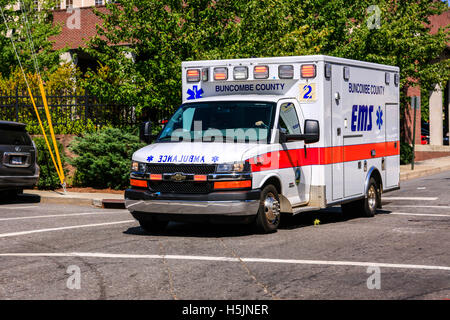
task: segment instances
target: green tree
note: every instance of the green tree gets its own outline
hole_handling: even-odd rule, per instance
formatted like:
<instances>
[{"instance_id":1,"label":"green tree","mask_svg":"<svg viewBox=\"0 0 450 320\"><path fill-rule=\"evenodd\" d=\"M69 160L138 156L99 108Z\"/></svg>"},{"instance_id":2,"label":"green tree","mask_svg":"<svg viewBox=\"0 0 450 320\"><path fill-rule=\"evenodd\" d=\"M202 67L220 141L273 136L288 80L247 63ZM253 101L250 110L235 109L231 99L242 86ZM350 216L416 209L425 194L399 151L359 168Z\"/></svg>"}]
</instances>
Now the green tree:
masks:
<instances>
[{"instance_id":1,"label":"green tree","mask_svg":"<svg viewBox=\"0 0 450 320\"><path fill-rule=\"evenodd\" d=\"M52 19L51 9L54 4L55 0L49 0L39 1L41 9L37 11L33 0L0 0L0 6L3 10L4 14L9 30L6 27L3 18L0 16L0 73L5 77L9 77L12 72L19 66L11 42L11 36L14 41L23 66L26 72L35 72L32 57L32 52L28 39L26 27L27 24L33 39L34 49L39 66L42 72L48 71L51 72L57 68L59 64L59 56L62 50L52 50L52 42L48 39L60 32L60 27L52 24ZM28 24L25 23L24 17L28 19Z\"/></svg>"},{"instance_id":2,"label":"green tree","mask_svg":"<svg viewBox=\"0 0 450 320\"><path fill-rule=\"evenodd\" d=\"M109 13L97 13L103 20L103 25L98 28L98 35L89 45L87 51L101 62L101 68L88 74L85 84L91 91L108 99L127 102L140 108L148 106L155 111L177 107L181 100L181 61L192 60L316 54L323 54L399 66L401 71L402 106L406 106L406 91L408 86L415 85L431 88L434 83L447 81L449 77L449 60L434 63L445 48L449 37L448 29L443 29L431 36L428 19L430 15L442 13L448 7L440 1L394 0L377 0L377 9L380 13L380 24L368 25L374 14L369 9L373 1L363 0L348 1L340 0L331 1L325 0L235 0L229 1L199 0L171 1L119 0L114 4L108 4Z\"/></svg>"}]
</instances>

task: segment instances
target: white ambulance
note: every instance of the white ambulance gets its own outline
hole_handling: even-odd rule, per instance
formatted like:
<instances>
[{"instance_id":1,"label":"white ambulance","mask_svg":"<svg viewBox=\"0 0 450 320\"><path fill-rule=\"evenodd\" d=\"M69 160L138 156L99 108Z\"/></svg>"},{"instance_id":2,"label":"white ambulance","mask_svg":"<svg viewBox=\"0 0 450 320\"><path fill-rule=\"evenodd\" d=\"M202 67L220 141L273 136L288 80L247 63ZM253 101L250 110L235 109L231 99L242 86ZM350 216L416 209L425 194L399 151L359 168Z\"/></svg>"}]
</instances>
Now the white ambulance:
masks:
<instances>
[{"instance_id":1,"label":"white ambulance","mask_svg":"<svg viewBox=\"0 0 450 320\"><path fill-rule=\"evenodd\" d=\"M373 216L377 208L381 208L381 194L399 188L399 67L390 66L327 56L319 55L286 57L182 62L182 104L165 126L154 142L134 153L129 189L125 192L126 206L146 231L162 230L171 220L241 221L251 223L261 232L274 232L279 225L282 212L292 214L340 205L344 212L355 212L365 216ZM141 130L141 138L150 143L150 123L145 123Z\"/></svg>"}]
</instances>

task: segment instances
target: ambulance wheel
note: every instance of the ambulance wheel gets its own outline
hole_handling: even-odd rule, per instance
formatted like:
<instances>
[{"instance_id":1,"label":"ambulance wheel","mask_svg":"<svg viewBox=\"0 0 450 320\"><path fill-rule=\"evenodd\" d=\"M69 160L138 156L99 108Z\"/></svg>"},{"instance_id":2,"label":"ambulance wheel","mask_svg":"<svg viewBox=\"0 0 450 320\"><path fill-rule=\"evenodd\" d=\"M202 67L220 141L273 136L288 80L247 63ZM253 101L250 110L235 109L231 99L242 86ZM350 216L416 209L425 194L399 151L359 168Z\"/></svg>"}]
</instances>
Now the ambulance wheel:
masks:
<instances>
[{"instance_id":1,"label":"ambulance wheel","mask_svg":"<svg viewBox=\"0 0 450 320\"><path fill-rule=\"evenodd\" d=\"M375 215L376 209L381 207L381 197L379 188L377 183L374 178L370 178L369 185L367 192L364 199L354 201L347 203L341 205L341 209L345 216L350 217L356 217L360 216L367 217L372 217Z\"/></svg>"},{"instance_id":2,"label":"ambulance wheel","mask_svg":"<svg viewBox=\"0 0 450 320\"><path fill-rule=\"evenodd\" d=\"M363 216L368 217L373 217L378 207L380 207L381 202L381 198L380 191L378 185L376 181L372 176L369 181L369 185L363 204L362 212Z\"/></svg>"},{"instance_id":3,"label":"ambulance wheel","mask_svg":"<svg viewBox=\"0 0 450 320\"><path fill-rule=\"evenodd\" d=\"M164 231L168 224L168 221L161 221L153 219L151 220L138 220L138 221L140 225L143 230L149 233L156 233Z\"/></svg>"},{"instance_id":4,"label":"ambulance wheel","mask_svg":"<svg viewBox=\"0 0 450 320\"><path fill-rule=\"evenodd\" d=\"M255 226L257 231L261 233L268 233L275 232L279 226L281 217L279 197L277 189L272 185L268 185L261 190L260 204L259 209L255 221Z\"/></svg>"}]
</instances>

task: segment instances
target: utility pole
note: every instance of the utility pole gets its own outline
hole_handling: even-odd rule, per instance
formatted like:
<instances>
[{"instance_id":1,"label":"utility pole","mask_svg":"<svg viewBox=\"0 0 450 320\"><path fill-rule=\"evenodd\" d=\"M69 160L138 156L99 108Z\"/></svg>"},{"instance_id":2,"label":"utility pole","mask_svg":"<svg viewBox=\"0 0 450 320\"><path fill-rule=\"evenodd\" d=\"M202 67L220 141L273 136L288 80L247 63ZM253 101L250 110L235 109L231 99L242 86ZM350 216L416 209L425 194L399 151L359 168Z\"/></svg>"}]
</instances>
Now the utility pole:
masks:
<instances>
[{"instance_id":1,"label":"utility pole","mask_svg":"<svg viewBox=\"0 0 450 320\"><path fill-rule=\"evenodd\" d=\"M413 124L413 129L412 152L413 154L412 155L411 170L414 170L415 156L415 142L416 122L416 117L417 109L420 109L420 96L412 96L411 99L411 107L415 108L414 109Z\"/></svg>"}]
</instances>

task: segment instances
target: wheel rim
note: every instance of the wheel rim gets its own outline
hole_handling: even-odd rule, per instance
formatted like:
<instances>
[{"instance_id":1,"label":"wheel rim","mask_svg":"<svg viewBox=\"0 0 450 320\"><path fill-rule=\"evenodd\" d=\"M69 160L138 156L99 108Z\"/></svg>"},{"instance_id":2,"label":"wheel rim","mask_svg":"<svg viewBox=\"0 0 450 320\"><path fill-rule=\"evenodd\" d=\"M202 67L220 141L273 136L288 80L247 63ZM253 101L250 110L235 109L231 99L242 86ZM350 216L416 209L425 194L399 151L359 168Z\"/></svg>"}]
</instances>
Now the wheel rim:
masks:
<instances>
[{"instance_id":1,"label":"wheel rim","mask_svg":"<svg viewBox=\"0 0 450 320\"><path fill-rule=\"evenodd\" d=\"M264 201L264 209L265 215L267 220L270 224L275 225L278 223L280 216L280 206L278 201L275 197L273 193L269 192L266 197Z\"/></svg>"},{"instance_id":2,"label":"wheel rim","mask_svg":"<svg viewBox=\"0 0 450 320\"><path fill-rule=\"evenodd\" d=\"M376 206L376 193L375 186L373 185L371 185L368 191L368 203L369 207L371 210L375 210Z\"/></svg>"}]
</instances>

